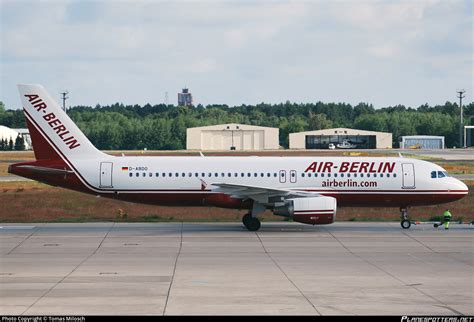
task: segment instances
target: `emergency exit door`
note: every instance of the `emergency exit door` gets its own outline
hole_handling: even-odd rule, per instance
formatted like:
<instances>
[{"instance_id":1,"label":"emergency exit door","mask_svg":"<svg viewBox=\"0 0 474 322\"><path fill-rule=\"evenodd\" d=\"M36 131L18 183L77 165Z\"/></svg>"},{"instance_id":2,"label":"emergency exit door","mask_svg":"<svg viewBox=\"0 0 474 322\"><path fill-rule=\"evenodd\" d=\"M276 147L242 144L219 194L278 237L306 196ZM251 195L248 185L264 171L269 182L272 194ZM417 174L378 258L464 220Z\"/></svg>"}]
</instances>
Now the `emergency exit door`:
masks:
<instances>
[{"instance_id":1,"label":"emergency exit door","mask_svg":"<svg viewBox=\"0 0 474 322\"><path fill-rule=\"evenodd\" d=\"M113 187L112 184L113 162L101 162L100 167L100 187L109 188Z\"/></svg>"},{"instance_id":2,"label":"emergency exit door","mask_svg":"<svg viewBox=\"0 0 474 322\"><path fill-rule=\"evenodd\" d=\"M403 163L402 166L402 172L403 176L402 187L404 189L411 189L415 188L415 177L414 164L412 163Z\"/></svg>"}]
</instances>

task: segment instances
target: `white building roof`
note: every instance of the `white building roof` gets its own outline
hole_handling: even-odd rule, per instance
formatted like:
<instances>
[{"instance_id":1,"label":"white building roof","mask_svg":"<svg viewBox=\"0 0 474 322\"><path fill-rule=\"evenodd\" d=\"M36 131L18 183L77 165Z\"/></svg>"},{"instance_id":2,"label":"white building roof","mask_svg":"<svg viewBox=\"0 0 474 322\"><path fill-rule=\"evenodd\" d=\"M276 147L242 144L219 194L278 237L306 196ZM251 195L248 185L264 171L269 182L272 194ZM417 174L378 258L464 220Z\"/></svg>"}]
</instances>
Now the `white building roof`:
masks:
<instances>
[{"instance_id":1,"label":"white building roof","mask_svg":"<svg viewBox=\"0 0 474 322\"><path fill-rule=\"evenodd\" d=\"M14 140L18 137L19 133L15 130L5 126L1 125L0 126L0 139L5 139L9 140L11 138Z\"/></svg>"},{"instance_id":2,"label":"white building roof","mask_svg":"<svg viewBox=\"0 0 474 322\"><path fill-rule=\"evenodd\" d=\"M274 129L276 128L268 127L251 125L234 123L230 123L226 124L222 124L206 126L189 128L187 129L214 130L233 130L237 129L244 130L261 130L270 129Z\"/></svg>"},{"instance_id":3,"label":"white building roof","mask_svg":"<svg viewBox=\"0 0 474 322\"><path fill-rule=\"evenodd\" d=\"M332 129L314 130L312 131L298 132L299 134L310 135L345 135L343 134L352 135L373 135L382 133L391 135L392 133L387 132L383 132L371 131L355 129L345 128L330 128ZM294 134L293 132L289 135Z\"/></svg>"}]
</instances>

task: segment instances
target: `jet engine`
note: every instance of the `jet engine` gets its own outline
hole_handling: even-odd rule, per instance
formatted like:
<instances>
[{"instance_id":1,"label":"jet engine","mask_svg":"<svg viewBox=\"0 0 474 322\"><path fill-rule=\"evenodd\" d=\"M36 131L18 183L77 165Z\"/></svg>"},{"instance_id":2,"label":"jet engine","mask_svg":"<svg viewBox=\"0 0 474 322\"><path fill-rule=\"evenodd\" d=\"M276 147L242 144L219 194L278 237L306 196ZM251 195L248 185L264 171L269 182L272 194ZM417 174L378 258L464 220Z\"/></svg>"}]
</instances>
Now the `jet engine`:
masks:
<instances>
[{"instance_id":1,"label":"jet engine","mask_svg":"<svg viewBox=\"0 0 474 322\"><path fill-rule=\"evenodd\" d=\"M273 212L276 215L292 218L296 222L315 225L330 224L335 221L337 205L336 199L332 197L320 196L322 197L307 197L288 199L282 203L274 205Z\"/></svg>"}]
</instances>

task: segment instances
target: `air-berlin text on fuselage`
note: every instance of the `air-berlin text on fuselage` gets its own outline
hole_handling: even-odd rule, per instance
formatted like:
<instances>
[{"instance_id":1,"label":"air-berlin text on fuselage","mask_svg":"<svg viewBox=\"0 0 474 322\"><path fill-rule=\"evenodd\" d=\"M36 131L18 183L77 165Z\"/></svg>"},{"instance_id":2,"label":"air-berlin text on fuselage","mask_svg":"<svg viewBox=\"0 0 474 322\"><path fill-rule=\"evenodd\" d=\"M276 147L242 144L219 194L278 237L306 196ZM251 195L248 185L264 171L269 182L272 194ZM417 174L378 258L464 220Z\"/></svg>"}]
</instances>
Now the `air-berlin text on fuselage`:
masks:
<instances>
[{"instance_id":1,"label":"air-berlin text on fuselage","mask_svg":"<svg viewBox=\"0 0 474 322\"><path fill-rule=\"evenodd\" d=\"M48 122L49 126L53 128L53 129L58 135L61 139L71 150L80 146L80 144L75 138L55 115L55 114L51 112L47 113L47 105L38 95L34 94L26 94L25 97L27 97L31 105L35 108L38 113L42 111L43 115L43 119Z\"/></svg>"},{"instance_id":2,"label":"air-berlin text on fuselage","mask_svg":"<svg viewBox=\"0 0 474 322\"><path fill-rule=\"evenodd\" d=\"M392 173L394 170L395 162L359 162L361 161L353 162L343 162L339 164L335 164L332 162L325 161L323 162L313 162L308 166L304 172L323 173L327 172L329 173L333 172L344 173Z\"/></svg>"}]
</instances>

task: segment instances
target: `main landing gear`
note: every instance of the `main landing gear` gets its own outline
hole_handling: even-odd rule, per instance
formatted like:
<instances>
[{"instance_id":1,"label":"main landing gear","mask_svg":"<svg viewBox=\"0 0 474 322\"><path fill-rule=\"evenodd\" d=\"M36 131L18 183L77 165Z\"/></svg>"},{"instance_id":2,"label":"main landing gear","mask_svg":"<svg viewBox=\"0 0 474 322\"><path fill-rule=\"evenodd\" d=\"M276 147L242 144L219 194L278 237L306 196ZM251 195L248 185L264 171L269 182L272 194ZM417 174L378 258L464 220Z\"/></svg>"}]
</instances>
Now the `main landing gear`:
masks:
<instances>
[{"instance_id":1,"label":"main landing gear","mask_svg":"<svg viewBox=\"0 0 474 322\"><path fill-rule=\"evenodd\" d=\"M411 222L409 219L408 213L408 209L406 208L400 208L401 214L401 227L404 229L409 229L411 226Z\"/></svg>"},{"instance_id":2,"label":"main landing gear","mask_svg":"<svg viewBox=\"0 0 474 322\"><path fill-rule=\"evenodd\" d=\"M253 204L251 212L243 216L242 221L245 227L250 231L257 231L261 228L261 223L257 216L265 211L266 207L258 202L254 201Z\"/></svg>"},{"instance_id":3,"label":"main landing gear","mask_svg":"<svg viewBox=\"0 0 474 322\"><path fill-rule=\"evenodd\" d=\"M261 225L261 223L259 219L255 217L252 217L251 213L247 213L249 214L244 215L242 221L245 227L250 231L257 231L260 229Z\"/></svg>"}]
</instances>

